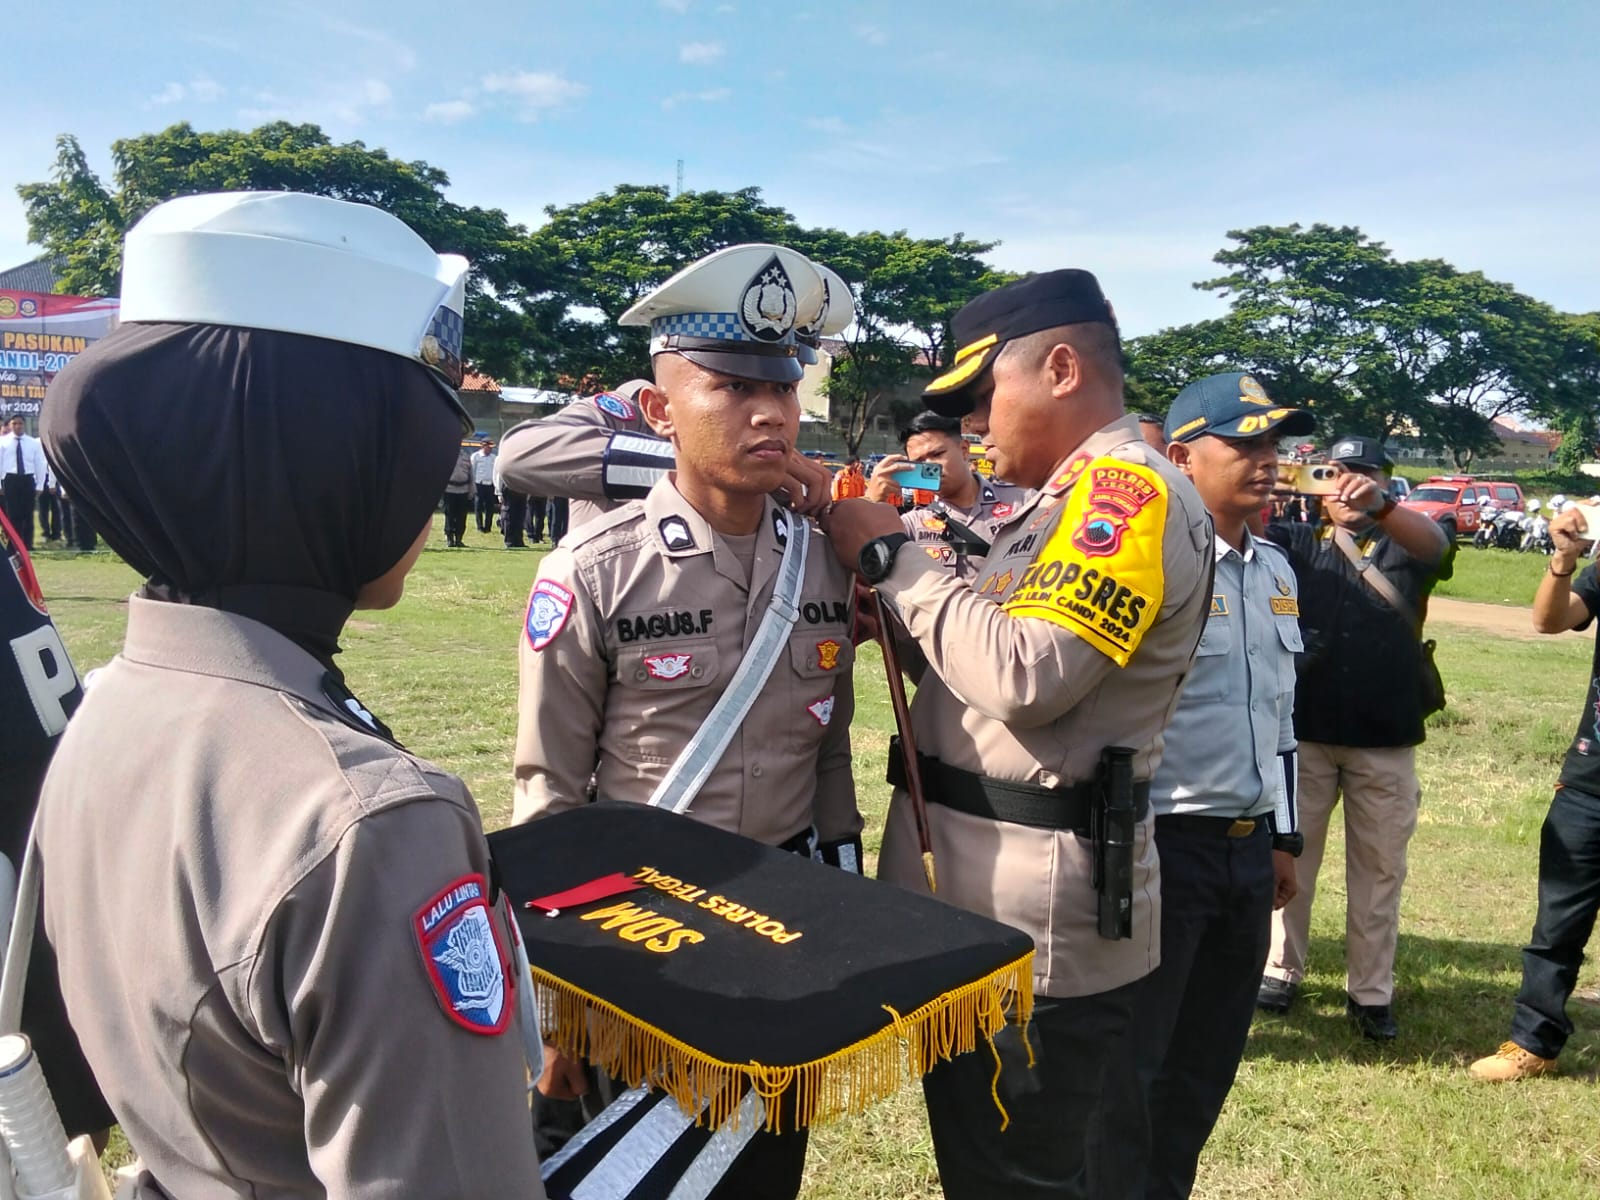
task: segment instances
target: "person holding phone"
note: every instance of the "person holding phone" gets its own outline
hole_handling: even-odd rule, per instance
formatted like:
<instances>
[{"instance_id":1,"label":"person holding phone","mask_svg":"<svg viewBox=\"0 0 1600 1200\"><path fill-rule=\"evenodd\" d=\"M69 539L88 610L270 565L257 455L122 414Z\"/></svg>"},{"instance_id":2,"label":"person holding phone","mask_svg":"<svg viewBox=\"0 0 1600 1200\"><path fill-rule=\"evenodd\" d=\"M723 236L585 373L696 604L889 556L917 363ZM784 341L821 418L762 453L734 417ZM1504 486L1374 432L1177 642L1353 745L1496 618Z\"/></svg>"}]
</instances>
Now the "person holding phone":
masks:
<instances>
[{"instance_id":1,"label":"person holding phone","mask_svg":"<svg viewBox=\"0 0 1600 1200\"><path fill-rule=\"evenodd\" d=\"M1557 1059L1574 1027L1565 1011L1600 907L1600 641L1599 637L1575 736L1568 749L1541 833L1537 915L1528 945L1522 950L1522 979L1514 1007L1509 1038L1493 1053L1471 1064L1470 1075L1484 1082L1512 1082L1552 1073L1557 1069ZM1536 633L1555 634L1586 628L1600 611L1600 576L1593 561L1579 573L1578 562L1600 536L1600 513L1591 505L1572 505L1550 522L1550 535L1555 548L1533 602L1532 623Z\"/></svg>"},{"instance_id":2,"label":"person holding phone","mask_svg":"<svg viewBox=\"0 0 1600 1200\"><path fill-rule=\"evenodd\" d=\"M866 498L896 504L903 488L929 487L936 492L937 504L913 507L901 515L907 534L932 558L963 576L974 573L983 560L983 555L960 555L944 536L949 518L961 522L987 541L992 541L995 531L1032 496L1030 490L987 480L972 468L960 418L925 411L917 415L899 434L905 453L886 456L873 471ZM937 468L937 475L912 478L918 468Z\"/></svg>"}]
</instances>

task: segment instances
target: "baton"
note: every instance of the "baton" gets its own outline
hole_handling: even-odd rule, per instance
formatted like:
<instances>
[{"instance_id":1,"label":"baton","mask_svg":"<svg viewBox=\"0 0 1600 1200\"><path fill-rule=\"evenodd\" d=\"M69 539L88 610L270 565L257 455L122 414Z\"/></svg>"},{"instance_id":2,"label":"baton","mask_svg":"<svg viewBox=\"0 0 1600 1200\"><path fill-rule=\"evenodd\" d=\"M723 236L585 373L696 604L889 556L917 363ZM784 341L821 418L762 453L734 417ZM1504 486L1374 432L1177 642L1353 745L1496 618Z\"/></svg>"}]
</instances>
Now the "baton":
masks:
<instances>
[{"instance_id":1,"label":"baton","mask_svg":"<svg viewBox=\"0 0 1600 1200\"><path fill-rule=\"evenodd\" d=\"M905 772L907 788L913 811L924 870L931 894L937 892L934 858L916 747L893 631L893 618L883 596L874 588L872 592L879 626L879 639L888 680L888 685Z\"/></svg>"}]
</instances>

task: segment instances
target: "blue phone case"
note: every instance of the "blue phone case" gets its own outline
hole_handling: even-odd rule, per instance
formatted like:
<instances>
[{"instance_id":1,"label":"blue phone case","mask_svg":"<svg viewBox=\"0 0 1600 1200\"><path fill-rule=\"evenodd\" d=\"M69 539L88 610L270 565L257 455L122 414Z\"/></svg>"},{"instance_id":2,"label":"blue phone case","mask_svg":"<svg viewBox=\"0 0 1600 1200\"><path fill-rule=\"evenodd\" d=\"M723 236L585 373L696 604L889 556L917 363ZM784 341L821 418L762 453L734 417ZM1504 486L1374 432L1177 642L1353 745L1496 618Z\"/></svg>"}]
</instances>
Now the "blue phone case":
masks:
<instances>
[{"instance_id":1,"label":"blue phone case","mask_svg":"<svg viewBox=\"0 0 1600 1200\"><path fill-rule=\"evenodd\" d=\"M937 463L912 463L895 472L895 480L904 490L917 490L938 491L942 478L942 465Z\"/></svg>"}]
</instances>

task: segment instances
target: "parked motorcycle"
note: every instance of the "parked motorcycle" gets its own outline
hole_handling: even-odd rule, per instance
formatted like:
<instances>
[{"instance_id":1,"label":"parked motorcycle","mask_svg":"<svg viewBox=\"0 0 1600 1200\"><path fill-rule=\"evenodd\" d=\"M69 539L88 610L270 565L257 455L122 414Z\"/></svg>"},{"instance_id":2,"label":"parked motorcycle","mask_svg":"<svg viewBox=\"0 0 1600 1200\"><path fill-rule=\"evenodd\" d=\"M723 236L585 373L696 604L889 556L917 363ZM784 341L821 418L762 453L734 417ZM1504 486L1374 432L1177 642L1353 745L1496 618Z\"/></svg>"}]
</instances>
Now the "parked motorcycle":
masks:
<instances>
[{"instance_id":1,"label":"parked motorcycle","mask_svg":"<svg viewBox=\"0 0 1600 1200\"><path fill-rule=\"evenodd\" d=\"M1541 512L1541 502L1535 498L1528 502L1526 515L1523 522L1523 535L1519 547L1520 551L1546 554L1553 553L1553 543L1549 534L1549 521Z\"/></svg>"}]
</instances>

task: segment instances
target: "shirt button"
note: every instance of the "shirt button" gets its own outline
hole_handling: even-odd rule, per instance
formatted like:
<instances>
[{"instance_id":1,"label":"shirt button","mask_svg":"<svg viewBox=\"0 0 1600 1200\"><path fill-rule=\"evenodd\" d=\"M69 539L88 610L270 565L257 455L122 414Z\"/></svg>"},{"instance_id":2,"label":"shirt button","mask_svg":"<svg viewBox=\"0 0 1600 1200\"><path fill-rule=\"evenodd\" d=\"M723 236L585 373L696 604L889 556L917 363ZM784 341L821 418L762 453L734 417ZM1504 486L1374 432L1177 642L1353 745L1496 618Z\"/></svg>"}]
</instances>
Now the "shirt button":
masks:
<instances>
[{"instance_id":1,"label":"shirt button","mask_svg":"<svg viewBox=\"0 0 1600 1200\"><path fill-rule=\"evenodd\" d=\"M759 763L752 766L750 772L753 777L759 778L762 774L762 768Z\"/></svg>"},{"instance_id":2,"label":"shirt button","mask_svg":"<svg viewBox=\"0 0 1600 1200\"><path fill-rule=\"evenodd\" d=\"M704 673L704 667L696 665L691 668L690 673L691 677L697 679L702 677Z\"/></svg>"},{"instance_id":3,"label":"shirt button","mask_svg":"<svg viewBox=\"0 0 1600 1200\"><path fill-rule=\"evenodd\" d=\"M643 669L639 669L635 675L636 681L642 682L648 680L648 673Z\"/></svg>"}]
</instances>

